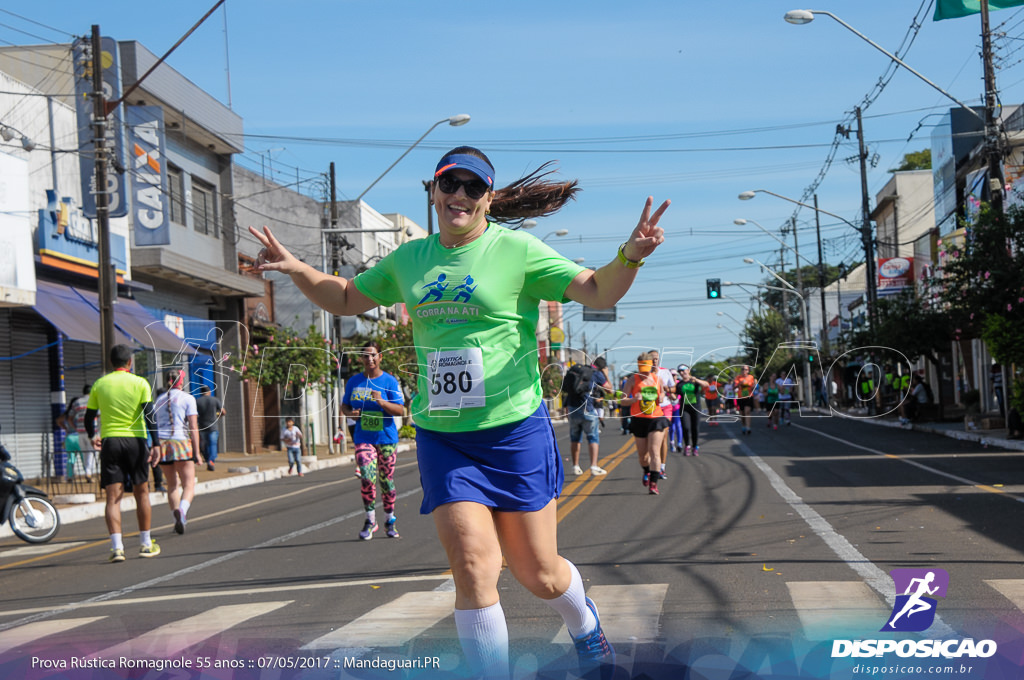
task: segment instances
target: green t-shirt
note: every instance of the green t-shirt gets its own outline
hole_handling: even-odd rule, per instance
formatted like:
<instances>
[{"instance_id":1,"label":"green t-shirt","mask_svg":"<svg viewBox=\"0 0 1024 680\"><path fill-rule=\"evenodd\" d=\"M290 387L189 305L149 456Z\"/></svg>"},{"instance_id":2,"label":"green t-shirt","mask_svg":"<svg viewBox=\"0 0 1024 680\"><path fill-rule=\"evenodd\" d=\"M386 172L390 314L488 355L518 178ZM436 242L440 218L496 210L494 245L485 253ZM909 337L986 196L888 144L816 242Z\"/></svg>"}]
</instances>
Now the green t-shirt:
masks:
<instances>
[{"instance_id":1,"label":"green t-shirt","mask_svg":"<svg viewBox=\"0 0 1024 680\"><path fill-rule=\"evenodd\" d=\"M357 289L379 305L405 303L412 321L419 369L416 397L411 406L415 423L425 429L446 432L473 431L519 421L531 415L539 407L542 397L538 364L536 332L540 300L564 300L565 289L584 268L566 259L534 236L491 224L482 236L467 245L452 249L441 246L438 234L404 244L353 280ZM409 375L416 373L416 366L403 369Z\"/></svg>"},{"instance_id":2,"label":"green t-shirt","mask_svg":"<svg viewBox=\"0 0 1024 680\"><path fill-rule=\"evenodd\" d=\"M682 398L683 404L695 405L697 402L697 383L693 382L678 382L677 392Z\"/></svg>"},{"instance_id":3,"label":"green t-shirt","mask_svg":"<svg viewBox=\"0 0 1024 680\"><path fill-rule=\"evenodd\" d=\"M96 381L90 393L87 408L100 411L102 437L129 437L146 438L147 432L142 410L143 404L151 401L151 389L149 383L143 378L126 371L116 370L105 375Z\"/></svg>"}]
</instances>

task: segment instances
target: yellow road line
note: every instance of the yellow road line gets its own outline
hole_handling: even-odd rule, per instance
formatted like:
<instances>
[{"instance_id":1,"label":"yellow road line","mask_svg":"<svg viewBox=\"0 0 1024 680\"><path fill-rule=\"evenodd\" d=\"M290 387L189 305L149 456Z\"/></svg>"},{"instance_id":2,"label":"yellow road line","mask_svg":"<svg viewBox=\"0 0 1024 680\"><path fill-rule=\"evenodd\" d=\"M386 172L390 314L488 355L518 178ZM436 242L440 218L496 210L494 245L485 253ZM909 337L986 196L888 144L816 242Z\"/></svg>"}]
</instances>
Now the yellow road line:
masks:
<instances>
[{"instance_id":1,"label":"yellow road line","mask_svg":"<svg viewBox=\"0 0 1024 680\"><path fill-rule=\"evenodd\" d=\"M557 522L561 522L566 517L588 497L603 480L607 479L608 475L586 477L581 475L565 488L559 502L557 513ZM610 473L621 463L631 457L635 450L633 437L614 453L598 462Z\"/></svg>"}]
</instances>

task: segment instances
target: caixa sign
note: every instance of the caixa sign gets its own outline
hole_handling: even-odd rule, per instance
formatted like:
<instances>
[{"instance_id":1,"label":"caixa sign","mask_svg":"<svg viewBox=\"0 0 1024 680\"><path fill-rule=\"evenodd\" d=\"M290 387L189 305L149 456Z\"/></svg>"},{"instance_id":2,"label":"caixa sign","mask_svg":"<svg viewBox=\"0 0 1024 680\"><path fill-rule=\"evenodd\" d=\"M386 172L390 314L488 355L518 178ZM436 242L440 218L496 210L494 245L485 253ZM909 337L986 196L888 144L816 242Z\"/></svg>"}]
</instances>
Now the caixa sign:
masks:
<instances>
[{"instance_id":1,"label":"caixa sign","mask_svg":"<svg viewBox=\"0 0 1024 680\"><path fill-rule=\"evenodd\" d=\"M168 205L168 182L165 158L165 142L163 110L156 106L129 106L126 113L128 134L129 164L131 178L132 220L135 246L170 245L170 227Z\"/></svg>"}]
</instances>

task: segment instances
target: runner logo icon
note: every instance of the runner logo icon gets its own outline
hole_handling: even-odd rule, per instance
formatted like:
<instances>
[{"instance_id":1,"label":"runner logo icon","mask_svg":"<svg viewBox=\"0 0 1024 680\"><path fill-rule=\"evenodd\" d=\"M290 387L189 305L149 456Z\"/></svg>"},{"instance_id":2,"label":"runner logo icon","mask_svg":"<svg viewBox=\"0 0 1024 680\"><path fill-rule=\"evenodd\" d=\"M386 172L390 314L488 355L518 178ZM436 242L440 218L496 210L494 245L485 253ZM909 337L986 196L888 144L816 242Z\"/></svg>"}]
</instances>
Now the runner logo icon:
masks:
<instances>
[{"instance_id":1,"label":"runner logo icon","mask_svg":"<svg viewBox=\"0 0 1024 680\"><path fill-rule=\"evenodd\" d=\"M937 568L905 568L892 570L890 574L895 584L896 596L894 605L890 618L880 631L923 632L931 626L936 615L937 601L934 597L945 597L949 582L949 575L945 570Z\"/></svg>"}]
</instances>

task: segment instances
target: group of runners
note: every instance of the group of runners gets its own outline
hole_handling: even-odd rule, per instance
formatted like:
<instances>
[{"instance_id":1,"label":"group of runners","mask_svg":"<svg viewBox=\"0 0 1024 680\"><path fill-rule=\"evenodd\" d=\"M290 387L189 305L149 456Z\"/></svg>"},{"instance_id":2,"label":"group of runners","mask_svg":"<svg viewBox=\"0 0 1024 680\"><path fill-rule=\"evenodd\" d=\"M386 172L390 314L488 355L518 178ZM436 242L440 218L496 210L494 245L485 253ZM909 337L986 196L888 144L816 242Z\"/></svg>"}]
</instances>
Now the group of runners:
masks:
<instances>
[{"instance_id":1,"label":"group of runners","mask_svg":"<svg viewBox=\"0 0 1024 680\"><path fill-rule=\"evenodd\" d=\"M748 435L752 432L751 419L760 410L767 414L766 427L777 430L780 423L791 425L791 407L795 403L797 384L786 371L780 371L759 383L745 364L731 380L719 380L720 376L710 374L705 380L692 375L689 364L680 364L674 370L659 366L660 352L652 351L637 356L636 371L628 374L621 381L623 396L618 402L623 432L634 435L640 465L643 470L642 483L650 495L659 495L658 481L667 477L666 462L668 452L681 452L686 456L699 456L699 425L703 417L710 427L719 424L718 415L736 415L740 417L742 434Z\"/></svg>"}]
</instances>

